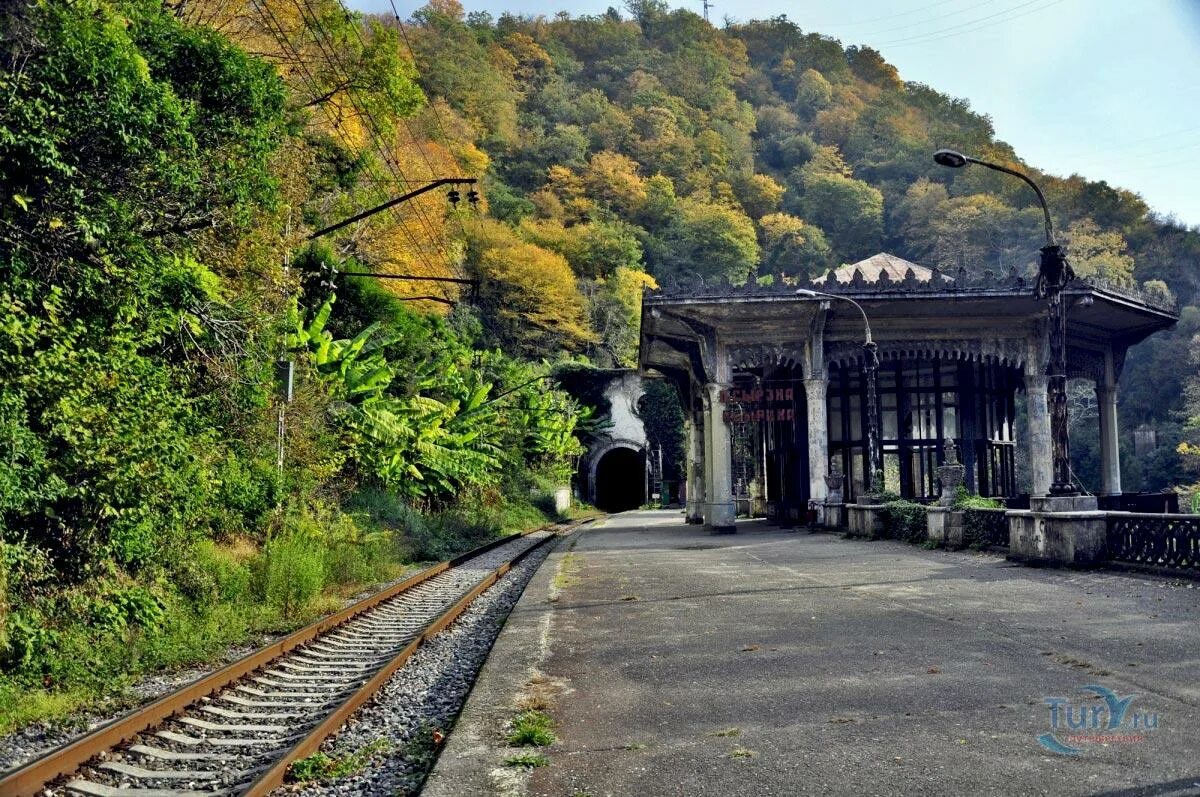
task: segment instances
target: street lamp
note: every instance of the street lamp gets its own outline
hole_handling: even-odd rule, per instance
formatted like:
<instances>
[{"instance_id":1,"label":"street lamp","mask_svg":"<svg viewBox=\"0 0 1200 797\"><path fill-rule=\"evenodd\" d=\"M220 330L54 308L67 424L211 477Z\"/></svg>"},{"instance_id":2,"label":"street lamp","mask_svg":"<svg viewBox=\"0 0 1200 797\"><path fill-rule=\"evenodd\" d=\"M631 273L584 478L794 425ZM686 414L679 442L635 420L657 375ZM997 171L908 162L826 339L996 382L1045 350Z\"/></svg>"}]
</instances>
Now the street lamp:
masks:
<instances>
[{"instance_id":1,"label":"street lamp","mask_svg":"<svg viewBox=\"0 0 1200 797\"><path fill-rule=\"evenodd\" d=\"M862 316L865 330L865 339L863 345L865 365L867 401L867 438L866 442L869 474L870 474L870 489L874 491L883 491L883 473L882 454L878 422L876 375L879 363L877 344L873 341L868 318L862 306L856 301L847 297L818 291L806 288L800 288L795 291L796 296L819 297L845 301L855 306Z\"/></svg>"},{"instance_id":2,"label":"street lamp","mask_svg":"<svg viewBox=\"0 0 1200 797\"><path fill-rule=\"evenodd\" d=\"M934 161L940 165L952 168L960 168L973 163L1014 176L1024 181L1034 190L1044 213L1046 244L1042 249L1035 295L1039 298L1048 298L1049 346L1049 360L1047 368L1052 444L1053 479L1050 488L1051 495L1078 495L1071 480L1066 385L1066 309L1062 301L1061 292L1076 276L1066 259L1065 250L1055 242L1050 214L1042 191L1032 179L1019 171L964 155L952 150L942 149L934 152Z\"/></svg>"}]
</instances>

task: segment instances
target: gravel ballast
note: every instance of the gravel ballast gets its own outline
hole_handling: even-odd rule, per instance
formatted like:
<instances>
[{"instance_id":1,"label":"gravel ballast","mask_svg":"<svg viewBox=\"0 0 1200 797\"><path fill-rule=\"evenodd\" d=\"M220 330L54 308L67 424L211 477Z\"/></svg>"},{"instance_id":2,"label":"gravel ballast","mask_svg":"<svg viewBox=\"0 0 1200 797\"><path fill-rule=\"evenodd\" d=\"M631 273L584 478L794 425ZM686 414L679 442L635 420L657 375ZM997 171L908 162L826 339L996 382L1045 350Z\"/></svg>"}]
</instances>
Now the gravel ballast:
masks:
<instances>
[{"instance_id":1,"label":"gravel ballast","mask_svg":"<svg viewBox=\"0 0 1200 797\"><path fill-rule=\"evenodd\" d=\"M63 720L33 723L13 733L0 737L0 773L16 768L71 742L96 728L245 656L285 636L290 632L257 634L251 641L229 647L214 661L202 666L194 666L149 674L126 689L124 694L105 701L99 710L79 712ZM344 608L376 592L396 584L422 569L423 565L408 568L394 579L358 593L343 601Z\"/></svg>"},{"instance_id":2,"label":"gravel ballast","mask_svg":"<svg viewBox=\"0 0 1200 797\"><path fill-rule=\"evenodd\" d=\"M439 735L448 733L472 686L504 622L531 577L554 546L548 543L535 551L496 584L480 595L452 625L422 646L373 698L321 747L323 753L338 760L358 756L366 761L358 772L327 781L285 785L275 793L306 797L416 794L433 762Z\"/></svg>"}]
</instances>

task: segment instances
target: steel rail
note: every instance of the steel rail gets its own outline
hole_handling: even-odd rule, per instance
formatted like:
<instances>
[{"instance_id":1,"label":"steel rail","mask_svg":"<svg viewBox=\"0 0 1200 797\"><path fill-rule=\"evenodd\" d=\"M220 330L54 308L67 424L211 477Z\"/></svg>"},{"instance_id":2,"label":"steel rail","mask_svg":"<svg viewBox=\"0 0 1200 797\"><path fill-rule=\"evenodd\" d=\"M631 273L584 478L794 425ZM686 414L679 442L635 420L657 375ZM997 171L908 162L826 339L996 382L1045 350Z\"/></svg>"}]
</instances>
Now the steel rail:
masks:
<instances>
[{"instance_id":1,"label":"steel rail","mask_svg":"<svg viewBox=\"0 0 1200 797\"><path fill-rule=\"evenodd\" d=\"M500 546L559 524L549 524L540 528L499 538L456 557L432 566L339 611L314 622L238 660L123 715L78 738L4 774L0 779L0 795L7 797L33 797L54 780L72 773L99 754L114 748L182 713L202 700L217 693L290 652L368 612L380 604ZM393 666L398 658L407 659L420 643L452 621L441 623L438 617L384 668L389 676L404 660ZM548 535L545 539L529 547L483 580L490 585L516 561L556 536ZM378 676L368 682L378 688L387 680ZM466 606L460 600L451 610L461 612ZM367 695L346 712L345 717L366 700ZM473 599L481 590L477 587L468 593ZM337 712L359 696L360 689ZM288 763L305 754L291 756L289 750ZM312 737L310 733L294 750Z\"/></svg>"},{"instance_id":2,"label":"steel rail","mask_svg":"<svg viewBox=\"0 0 1200 797\"><path fill-rule=\"evenodd\" d=\"M493 585L526 556L556 537L548 536L525 549L493 571L449 609L434 619L390 661L310 732L267 769L244 793L244 797L262 797L282 784L292 763L316 752L324 740L335 732L401 668L422 644L455 621L481 593Z\"/></svg>"}]
</instances>

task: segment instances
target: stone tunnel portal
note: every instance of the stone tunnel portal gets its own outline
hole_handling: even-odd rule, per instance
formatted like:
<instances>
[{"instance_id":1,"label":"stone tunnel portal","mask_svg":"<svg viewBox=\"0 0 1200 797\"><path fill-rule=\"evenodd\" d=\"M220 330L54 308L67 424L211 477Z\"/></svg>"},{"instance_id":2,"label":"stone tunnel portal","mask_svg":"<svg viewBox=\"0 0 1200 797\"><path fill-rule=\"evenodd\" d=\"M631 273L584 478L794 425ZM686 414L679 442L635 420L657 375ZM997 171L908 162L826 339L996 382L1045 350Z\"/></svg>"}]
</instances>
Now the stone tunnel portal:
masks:
<instances>
[{"instance_id":1,"label":"stone tunnel portal","mask_svg":"<svg viewBox=\"0 0 1200 797\"><path fill-rule=\"evenodd\" d=\"M616 447L602 455L596 466L595 485L595 504L599 509L609 512L616 512L635 509L646 503L645 480L646 461L644 452L625 447Z\"/></svg>"}]
</instances>

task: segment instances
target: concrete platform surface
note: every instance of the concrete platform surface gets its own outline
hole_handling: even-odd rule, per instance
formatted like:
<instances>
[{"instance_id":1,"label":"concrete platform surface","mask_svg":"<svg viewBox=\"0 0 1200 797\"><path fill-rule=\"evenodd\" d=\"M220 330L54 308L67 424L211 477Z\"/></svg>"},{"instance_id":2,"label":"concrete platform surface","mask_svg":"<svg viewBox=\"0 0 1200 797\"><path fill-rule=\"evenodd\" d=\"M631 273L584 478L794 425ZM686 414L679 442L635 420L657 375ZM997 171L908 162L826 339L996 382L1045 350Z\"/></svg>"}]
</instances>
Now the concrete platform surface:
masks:
<instances>
[{"instance_id":1,"label":"concrete platform surface","mask_svg":"<svg viewBox=\"0 0 1200 797\"><path fill-rule=\"evenodd\" d=\"M618 514L559 545L532 581L508 622L426 787L426 795L528 794L573 797L612 795L1092 795L1096 796L1200 794L1200 589L1194 583L1126 573L1030 569L989 553L931 551L892 541L864 542L747 522L735 536L712 536L667 511ZM504 725L521 706L543 706L556 722L557 741L546 750L549 765L531 770L505 765ZM1045 744L1073 747L1078 754L1053 753Z\"/></svg>"}]
</instances>

